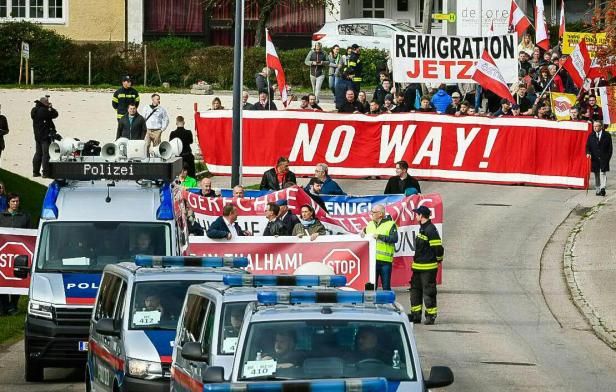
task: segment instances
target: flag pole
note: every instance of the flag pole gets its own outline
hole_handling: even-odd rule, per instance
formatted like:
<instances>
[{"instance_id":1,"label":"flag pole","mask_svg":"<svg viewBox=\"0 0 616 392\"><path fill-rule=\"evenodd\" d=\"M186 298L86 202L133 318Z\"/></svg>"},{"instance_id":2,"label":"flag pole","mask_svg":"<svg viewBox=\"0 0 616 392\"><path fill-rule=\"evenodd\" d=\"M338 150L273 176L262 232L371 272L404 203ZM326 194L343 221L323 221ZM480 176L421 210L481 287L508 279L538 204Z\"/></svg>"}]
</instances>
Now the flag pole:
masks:
<instances>
[{"instance_id":1,"label":"flag pole","mask_svg":"<svg viewBox=\"0 0 616 392\"><path fill-rule=\"evenodd\" d=\"M241 144L242 132L242 108L241 99L243 83L242 65L243 37L242 33L243 29L243 11L244 0L237 0L235 12L235 25L234 72L233 95L232 139L232 165L231 188L241 183L241 162L242 148Z\"/></svg>"},{"instance_id":2,"label":"flag pole","mask_svg":"<svg viewBox=\"0 0 616 392\"><path fill-rule=\"evenodd\" d=\"M537 97L535 103L534 101L534 106L538 102L545 92L549 87L553 81L556 76L557 76L559 71L562 69L562 65L560 65L557 71L552 77L549 81L546 86L542 91Z\"/></svg>"},{"instance_id":3,"label":"flag pole","mask_svg":"<svg viewBox=\"0 0 616 392\"><path fill-rule=\"evenodd\" d=\"M265 52L266 58L266 66L268 67L268 71L266 74L267 89L268 103L268 110L272 109L271 108L271 102L273 98L274 92L272 92L272 96L270 96L270 91L271 93L270 86L270 78L269 74L271 70L267 64L267 48ZM267 44L267 40L269 36L269 33L267 28L265 28L266 40L266 46Z\"/></svg>"}]
</instances>

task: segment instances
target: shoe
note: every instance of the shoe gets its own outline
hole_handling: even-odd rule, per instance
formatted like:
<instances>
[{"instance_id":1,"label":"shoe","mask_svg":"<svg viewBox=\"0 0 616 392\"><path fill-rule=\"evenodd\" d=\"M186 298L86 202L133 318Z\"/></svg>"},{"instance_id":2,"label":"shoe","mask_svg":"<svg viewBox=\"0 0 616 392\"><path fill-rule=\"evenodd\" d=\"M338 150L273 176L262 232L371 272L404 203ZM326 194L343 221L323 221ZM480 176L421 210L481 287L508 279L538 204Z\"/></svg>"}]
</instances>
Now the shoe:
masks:
<instances>
[{"instance_id":1,"label":"shoe","mask_svg":"<svg viewBox=\"0 0 616 392\"><path fill-rule=\"evenodd\" d=\"M45 173L43 173L42 176L42 178L50 178L49 174Z\"/></svg>"},{"instance_id":2,"label":"shoe","mask_svg":"<svg viewBox=\"0 0 616 392\"><path fill-rule=\"evenodd\" d=\"M409 314L407 315L410 322L416 324L420 324L421 322L421 314L417 315L411 314Z\"/></svg>"},{"instance_id":3,"label":"shoe","mask_svg":"<svg viewBox=\"0 0 616 392\"><path fill-rule=\"evenodd\" d=\"M426 316L426 319L424 321L424 325L434 325L436 317L434 316Z\"/></svg>"},{"instance_id":4,"label":"shoe","mask_svg":"<svg viewBox=\"0 0 616 392\"><path fill-rule=\"evenodd\" d=\"M603 187L600 191L600 196L606 196L606 192L604 188Z\"/></svg>"},{"instance_id":5,"label":"shoe","mask_svg":"<svg viewBox=\"0 0 616 392\"><path fill-rule=\"evenodd\" d=\"M39 173L33 173L33 177L41 177L41 174Z\"/></svg>"}]
</instances>

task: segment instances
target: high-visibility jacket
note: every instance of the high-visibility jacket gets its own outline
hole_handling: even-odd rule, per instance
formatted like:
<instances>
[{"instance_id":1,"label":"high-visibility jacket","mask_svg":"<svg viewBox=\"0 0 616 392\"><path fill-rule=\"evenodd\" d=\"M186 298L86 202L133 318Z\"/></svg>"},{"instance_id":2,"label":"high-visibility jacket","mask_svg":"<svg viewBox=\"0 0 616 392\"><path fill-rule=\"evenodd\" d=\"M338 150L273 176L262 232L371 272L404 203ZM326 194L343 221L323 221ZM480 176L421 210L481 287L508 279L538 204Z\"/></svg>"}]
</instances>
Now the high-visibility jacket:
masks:
<instances>
[{"instance_id":1,"label":"high-visibility jacket","mask_svg":"<svg viewBox=\"0 0 616 392\"><path fill-rule=\"evenodd\" d=\"M436 227L430 220L420 225L419 231L415 238L415 252L412 269L420 271L425 270L432 270L438 268L438 263L443 260L444 250L440 236Z\"/></svg>"},{"instance_id":2,"label":"high-visibility jacket","mask_svg":"<svg viewBox=\"0 0 616 392\"><path fill-rule=\"evenodd\" d=\"M378 226L372 221L369 222L365 229L366 234L378 234L378 237L376 241L376 260L378 261L392 263L393 261L395 249L395 242L397 242L397 229L394 221L390 219L383 219ZM382 240L386 238L391 238L394 242L386 242ZM394 230L395 240L392 236L392 228Z\"/></svg>"},{"instance_id":3,"label":"high-visibility jacket","mask_svg":"<svg viewBox=\"0 0 616 392\"><path fill-rule=\"evenodd\" d=\"M112 99L112 105L115 110L117 114L117 118L122 118L127 112L129 103L134 103L138 108L140 100L139 94L137 90L131 87L127 88L121 87L114 92Z\"/></svg>"},{"instance_id":4,"label":"high-visibility jacket","mask_svg":"<svg viewBox=\"0 0 616 392\"><path fill-rule=\"evenodd\" d=\"M363 65L359 55L355 53L351 53L348 59L347 64L347 71L349 75L352 75L351 80L354 82L361 82L363 74Z\"/></svg>"}]
</instances>

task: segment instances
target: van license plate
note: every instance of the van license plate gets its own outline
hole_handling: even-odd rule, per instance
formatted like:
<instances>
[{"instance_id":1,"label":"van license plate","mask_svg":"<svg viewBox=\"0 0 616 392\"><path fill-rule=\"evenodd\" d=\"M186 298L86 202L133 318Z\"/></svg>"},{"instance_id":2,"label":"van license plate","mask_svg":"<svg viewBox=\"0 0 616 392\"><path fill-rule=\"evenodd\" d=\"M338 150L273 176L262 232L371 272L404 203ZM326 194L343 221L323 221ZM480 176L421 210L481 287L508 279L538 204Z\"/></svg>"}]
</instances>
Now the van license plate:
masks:
<instances>
[{"instance_id":1,"label":"van license plate","mask_svg":"<svg viewBox=\"0 0 616 392\"><path fill-rule=\"evenodd\" d=\"M81 351L88 351L88 341L79 341L78 344L78 350Z\"/></svg>"}]
</instances>

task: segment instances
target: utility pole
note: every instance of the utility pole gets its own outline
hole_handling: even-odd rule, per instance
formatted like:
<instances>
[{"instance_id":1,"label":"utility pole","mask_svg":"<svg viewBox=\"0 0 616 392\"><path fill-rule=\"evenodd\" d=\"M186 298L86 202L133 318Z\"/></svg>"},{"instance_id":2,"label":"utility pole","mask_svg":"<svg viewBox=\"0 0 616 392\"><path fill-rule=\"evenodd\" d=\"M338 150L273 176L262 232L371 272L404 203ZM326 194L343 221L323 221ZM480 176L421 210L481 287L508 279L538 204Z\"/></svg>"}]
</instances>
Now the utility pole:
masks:
<instances>
[{"instance_id":1,"label":"utility pole","mask_svg":"<svg viewBox=\"0 0 616 392\"><path fill-rule=\"evenodd\" d=\"M234 61L233 105L232 128L232 166L231 187L238 185L241 179L242 129L242 103L241 99L243 84L243 29L244 17L243 13L244 7L244 0L236 0L235 20Z\"/></svg>"},{"instance_id":2,"label":"utility pole","mask_svg":"<svg viewBox=\"0 0 616 392\"><path fill-rule=\"evenodd\" d=\"M423 0L424 6L423 13L423 17L422 34L430 34L432 27L432 16L433 0ZM425 83L421 83L421 90L424 95L428 93L428 89Z\"/></svg>"}]
</instances>

